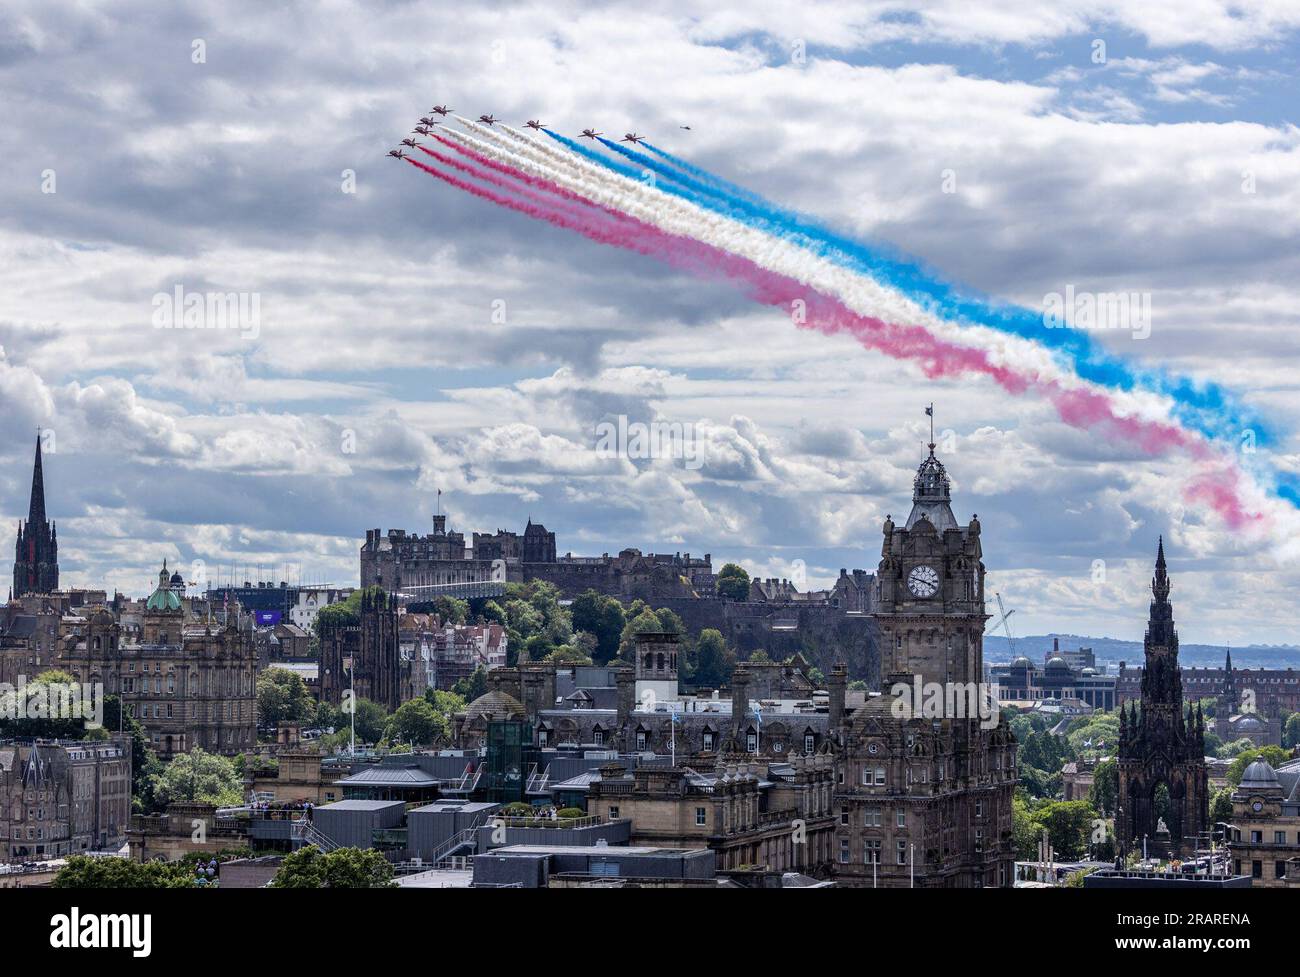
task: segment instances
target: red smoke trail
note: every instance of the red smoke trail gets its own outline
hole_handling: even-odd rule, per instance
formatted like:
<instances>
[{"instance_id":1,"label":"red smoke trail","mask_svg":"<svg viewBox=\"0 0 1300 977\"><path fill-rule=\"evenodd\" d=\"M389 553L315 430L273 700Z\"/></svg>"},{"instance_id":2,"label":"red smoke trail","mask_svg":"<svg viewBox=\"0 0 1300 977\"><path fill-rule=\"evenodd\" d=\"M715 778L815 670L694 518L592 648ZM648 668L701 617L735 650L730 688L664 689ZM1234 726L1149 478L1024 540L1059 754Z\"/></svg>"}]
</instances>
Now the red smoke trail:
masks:
<instances>
[{"instance_id":1,"label":"red smoke trail","mask_svg":"<svg viewBox=\"0 0 1300 977\"><path fill-rule=\"evenodd\" d=\"M1009 393L1020 394L1032 387L1041 391L1055 407L1059 416L1071 426L1125 438L1153 455L1175 448L1187 450L1201 463L1211 458L1203 442L1174 425L1117 415L1104 395L1084 389L1065 389L992 362L984 351L942 341L922 327L891 323L861 314L787 276L764 269L749 260L694 239L671 234L638 219L606 208L568 189L494 161L490 168L511 178L505 181L425 148L426 153L475 178L496 184L513 196L502 195L407 157L410 164L472 195L582 235L590 239L652 257L699 277L720 276L742 284L755 301L793 311L803 302L803 316L792 316L797 325L831 335L846 331L862 345L895 358L915 361L929 378L946 377L973 373L988 376ZM1246 513L1239 497L1235 473L1206 472L1187 489L1188 498L1211 505L1233 529L1263 516ZM517 185L534 186L565 200L591 205L580 210Z\"/></svg>"},{"instance_id":2,"label":"red smoke trail","mask_svg":"<svg viewBox=\"0 0 1300 977\"><path fill-rule=\"evenodd\" d=\"M571 192L569 196L585 206L580 207L560 201L552 200L543 194L518 186L514 180L488 172L422 146L418 146L421 151L441 162L476 179L499 187L544 207L549 207L577 221L586 220L591 211L589 201ZM545 183L548 181L534 181L538 183ZM627 220L624 215L618 215ZM557 190L564 189L557 186Z\"/></svg>"},{"instance_id":3,"label":"red smoke trail","mask_svg":"<svg viewBox=\"0 0 1300 977\"><path fill-rule=\"evenodd\" d=\"M516 168L500 162L454 140L450 140L435 134L434 138L446 146L487 168L506 175L512 179L543 190L569 201L579 203L586 207L597 209L620 221L631 221L635 219L617 210L594 201L555 182L534 176ZM426 152L434 155L430 150L420 147Z\"/></svg>"},{"instance_id":4,"label":"red smoke trail","mask_svg":"<svg viewBox=\"0 0 1300 977\"><path fill-rule=\"evenodd\" d=\"M942 342L922 327L895 324L857 313L833 298L817 293L791 278L761 268L749 260L695 240L671 234L624 214L618 222L593 213L582 219L553 205L510 198L470 183L408 158L409 163L474 195L547 222L577 232L593 240L641 253L702 277L702 271L743 283L752 297L761 303L793 310L798 302L805 306L804 320L794 319L797 325L830 334L849 332L863 345L897 358L917 361L928 377L957 376L973 371L989 376L1010 392L1022 394L1032 382L1011 369L991 363L984 351ZM483 179L489 178L462 163L457 168ZM536 185L550 182L531 178Z\"/></svg>"}]
</instances>

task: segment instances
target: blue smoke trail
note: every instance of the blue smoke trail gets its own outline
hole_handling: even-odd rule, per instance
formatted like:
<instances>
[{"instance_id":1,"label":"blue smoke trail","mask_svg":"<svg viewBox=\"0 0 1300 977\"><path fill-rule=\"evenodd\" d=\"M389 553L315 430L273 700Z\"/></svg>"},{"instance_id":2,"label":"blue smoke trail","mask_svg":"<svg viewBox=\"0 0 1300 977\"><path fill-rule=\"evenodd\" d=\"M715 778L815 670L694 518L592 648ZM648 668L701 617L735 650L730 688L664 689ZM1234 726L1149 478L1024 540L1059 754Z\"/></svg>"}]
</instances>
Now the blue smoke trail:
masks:
<instances>
[{"instance_id":1,"label":"blue smoke trail","mask_svg":"<svg viewBox=\"0 0 1300 977\"><path fill-rule=\"evenodd\" d=\"M547 134L587 159L630 178L643 182L647 168L671 182L655 186L700 206L780 236L796 239L804 246L828 260L887 282L937 315L987 327L1036 342L1067 356L1079 377L1106 387L1128 391L1138 388L1152 389L1172 398L1179 421L1209 437L1234 441L1248 428L1261 446L1271 438L1263 424L1214 383L1200 386L1188 378L1175 376L1157 368L1138 369L1109 353L1084 332L1071 327L1046 328L1043 315L1022 307L958 293L953 287L913 264L834 233L800 214L779 207L716 176L652 147L659 155L685 166L688 173L637 151L602 138L602 145L641 166L641 172L549 130ZM699 180L692 173L704 174Z\"/></svg>"}]
</instances>

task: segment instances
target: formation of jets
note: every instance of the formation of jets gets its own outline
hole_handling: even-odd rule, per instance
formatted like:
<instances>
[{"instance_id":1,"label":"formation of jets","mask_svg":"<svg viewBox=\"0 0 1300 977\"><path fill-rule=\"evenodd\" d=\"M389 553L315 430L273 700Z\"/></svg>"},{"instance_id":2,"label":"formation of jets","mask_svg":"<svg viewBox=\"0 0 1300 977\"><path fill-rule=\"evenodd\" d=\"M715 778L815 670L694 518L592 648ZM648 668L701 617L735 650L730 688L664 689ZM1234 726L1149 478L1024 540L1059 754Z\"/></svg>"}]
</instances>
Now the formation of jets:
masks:
<instances>
[{"instance_id":1,"label":"formation of jets","mask_svg":"<svg viewBox=\"0 0 1300 977\"><path fill-rule=\"evenodd\" d=\"M439 124L439 120L433 119L434 115L446 118L453 110L444 105L435 105L429 111L429 115L420 117L419 124L411 131L415 134L426 136L432 135L432 127ZM620 141L638 144L644 141L646 137L634 132L626 132ZM529 119L524 127L538 131L546 130L547 126L537 119ZM491 113L478 116L478 122L492 127L498 120ZM602 136L601 132L588 128L581 130L581 137L595 140ZM421 145L413 139L407 138L402 140L402 146L415 148ZM400 159L406 158L407 154L399 150L390 150L387 155ZM679 129L690 131L692 126L680 124Z\"/></svg>"}]
</instances>

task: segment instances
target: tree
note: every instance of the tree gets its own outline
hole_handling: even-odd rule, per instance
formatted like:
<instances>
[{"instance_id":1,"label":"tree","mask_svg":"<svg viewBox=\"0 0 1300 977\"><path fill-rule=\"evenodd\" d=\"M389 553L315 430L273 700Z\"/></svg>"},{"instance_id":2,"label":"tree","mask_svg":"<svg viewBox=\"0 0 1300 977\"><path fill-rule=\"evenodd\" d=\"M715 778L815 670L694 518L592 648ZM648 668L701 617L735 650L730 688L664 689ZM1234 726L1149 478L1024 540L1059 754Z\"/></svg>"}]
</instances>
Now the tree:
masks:
<instances>
[{"instance_id":1,"label":"tree","mask_svg":"<svg viewBox=\"0 0 1300 977\"><path fill-rule=\"evenodd\" d=\"M467 622L469 611L469 604L465 601L444 594L436 596L431 602L432 607L434 612L443 623L449 623L455 625L462 625Z\"/></svg>"},{"instance_id":2,"label":"tree","mask_svg":"<svg viewBox=\"0 0 1300 977\"><path fill-rule=\"evenodd\" d=\"M496 624L504 626L508 624L508 619L506 613L502 607L496 600L488 599L483 603L478 615L480 620L486 624Z\"/></svg>"},{"instance_id":3,"label":"tree","mask_svg":"<svg viewBox=\"0 0 1300 977\"><path fill-rule=\"evenodd\" d=\"M647 632L658 632L662 630L662 623L657 615L648 606L642 605L643 609L634 617L628 619L624 627L620 643L619 655L624 661L631 662L634 651L636 634Z\"/></svg>"},{"instance_id":4,"label":"tree","mask_svg":"<svg viewBox=\"0 0 1300 977\"><path fill-rule=\"evenodd\" d=\"M546 659L555 647L554 643L546 633L537 633L526 640L524 648L523 659L528 662L538 662Z\"/></svg>"},{"instance_id":5,"label":"tree","mask_svg":"<svg viewBox=\"0 0 1300 977\"><path fill-rule=\"evenodd\" d=\"M1219 822L1231 823L1233 814L1232 793L1232 788L1224 788L1215 792L1210 802L1210 826L1212 831Z\"/></svg>"},{"instance_id":6,"label":"tree","mask_svg":"<svg viewBox=\"0 0 1300 977\"><path fill-rule=\"evenodd\" d=\"M571 664L588 665L592 664L592 658L580 649L572 645L564 645L552 649L542 660L562 664Z\"/></svg>"},{"instance_id":7,"label":"tree","mask_svg":"<svg viewBox=\"0 0 1300 977\"><path fill-rule=\"evenodd\" d=\"M1079 717L1070 724L1066 737L1073 752L1077 755L1085 755L1094 758L1112 751L1118 742L1119 722L1118 713L1095 713L1089 716Z\"/></svg>"},{"instance_id":8,"label":"tree","mask_svg":"<svg viewBox=\"0 0 1300 977\"><path fill-rule=\"evenodd\" d=\"M715 582L715 590L720 597L739 602L748 601L750 586L750 578L746 571L736 563L727 563L721 568Z\"/></svg>"},{"instance_id":9,"label":"tree","mask_svg":"<svg viewBox=\"0 0 1300 977\"><path fill-rule=\"evenodd\" d=\"M319 610L312 624L314 632L318 638L324 631L337 626L354 626L360 623L360 611L363 598L374 598L386 594L385 589L377 585L354 591L345 600L333 603Z\"/></svg>"},{"instance_id":10,"label":"tree","mask_svg":"<svg viewBox=\"0 0 1300 977\"><path fill-rule=\"evenodd\" d=\"M363 698L357 698L354 705L354 717L347 716L345 711L344 721L341 728L343 732L350 733L350 724L355 720L355 731L358 741L366 743L376 743L382 738L388 719L388 713L382 705Z\"/></svg>"},{"instance_id":11,"label":"tree","mask_svg":"<svg viewBox=\"0 0 1300 977\"><path fill-rule=\"evenodd\" d=\"M394 888L392 866L377 849L340 848L329 852L322 852L314 846L308 845L286 856L269 886L276 888Z\"/></svg>"},{"instance_id":12,"label":"tree","mask_svg":"<svg viewBox=\"0 0 1300 977\"><path fill-rule=\"evenodd\" d=\"M1274 746L1247 749L1240 753L1228 768L1227 777L1229 784L1234 788L1239 786L1246 768L1252 763L1258 760L1263 760L1275 768L1287 762L1290 758L1288 751L1280 747Z\"/></svg>"},{"instance_id":13,"label":"tree","mask_svg":"<svg viewBox=\"0 0 1300 977\"><path fill-rule=\"evenodd\" d=\"M1050 842L1061 860L1078 860L1086 854L1092 834L1097 812L1086 801L1048 802L1036 815L1036 820L1048 830Z\"/></svg>"},{"instance_id":14,"label":"tree","mask_svg":"<svg viewBox=\"0 0 1300 977\"><path fill-rule=\"evenodd\" d=\"M259 723L266 727L274 727L281 723L296 723L309 721L315 709L315 702L305 683L299 675L287 669L271 667L257 677L257 692Z\"/></svg>"},{"instance_id":15,"label":"tree","mask_svg":"<svg viewBox=\"0 0 1300 977\"><path fill-rule=\"evenodd\" d=\"M149 738L142 725L130 713L129 708L123 716L122 702L119 696L110 694L104 697L104 729L112 731L120 730L130 738L132 751L132 786L133 810L142 813L155 809L152 791L152 777L162 772L163 764L151 747Z\"/></svg>"},{"instance_id":16,"label":"tree","mask_svg":"<svg viewBox=\"0 0 1300 977\"><path fill-rule=\"evenodd\" d=\"M710 628L701 631L696 644L691 679L694 684L707 687L717 688L728 682L735 664L735 656L728 648L724 637L720 631Z\"/></svg>"},{"instance_id":17,"label":"tree","mask_svg":"<svg viewBox=\"0 0 1300 977\"><path fill-rule=\"evenodd\" d=\"M196 747L191 752L174 757L159 774L152 778L152 791L156 804L163 808L177 802L200 803L219 806L238 805L243 799L242 784L231 761L227 758Z\"/></svg>"},{"instance_id":18,"label":"tree","mask_svg":"<svg viewBox=\"0 0 1300 977\"><path fill-rule=\"evenodd\" d=\"M438 711L431 702L422 697L404 703L394 712L385 729L385 737L391 740L400 740L410 744L424 746L446 741L450 739L451 727L446 716Z\"/></svg>"},{"instance_id":19,"label":"tree","mask_svg":"<svg viewBox=\"0 0 1300 977\"><path fill-rule=\"evenodd\" d=\"M1018 860L1028 861L1037 857L1037 846L1041 833L1041 827L1029 809L1027 801L1021 792L1017 791L1013 799L1012 819L1013 843Z\"/></svg>"},{"instance_id":20,"label":"tree","mask_svg":"<svg viewBox=\"0 0 1300 977\"><path fill-rule=\"evenodd\" d=\"M0 718L0 738L38 738L83 739L87 734L85 714L74 716L67 713L76 711L71 707L83 704L79 697L74 703L70 696L70 686L80 686L75 677L64 670L50 669L40 673L19 689L7 688L0 696L0 717L16 717L12 718ZM48 712L55 709L64 714L60 717L50 716Z\"/></svg>"},{"instance_id":21,"label":"tree","mask_svg":"<svg viewBox=\"0 0 1300 977\"><path fill-rule=\"evenodd\" d=\"M92 857L84 855L70 855L56 874L51 884L53 888L87 889L166 889L194 887L196 877L191 864L179 861L169 863L154 861L143 863L120 857Z\"/></svg>"},{"instance_id":22,"label":"tree","mask_svg":"<svg viewBox=\"0 0 1300 977\"><path fill-rule=\"evenodd\" d=\"M458 680L453 686L453 692L466 701L471 702L485 694L488 690L486 669L479 665L469 677Z\"/></svg>"},{"instance_id":23,"label":"tree","mask_svg":"<svg viewBox=\"0 0 1300 977\"><path fill-rule=\"evenodd\" d=\"M588 590L575 599L570 608L572 626L575 630L590 633L595 637L598 645L592 659L598 664L606 664L618 654L620 642L626 621L626 614L620 601L611 596L603 595L593 590Z\"/></svg>"},{"instance_id":24,"label":"tree","mask_svg":"<svg viewBox=\"0 0 1300 977\"><path fill-rule=\"evenodd\" d=\"M1115 813L1118 799L1118 764L1113 758L1099 762L1094 769L1094 780L1089 793L1089 802L1102 816Z\"/></svg>"},{"instance_id":25,"label":"tree","mask_svg":"<svg viewBox=\"0 0 1300 977\"><path fill-rule=\"evenodd\" d=\"M1223 743L1217 756L1221 759L1229 759L1237 757L1251 751L1254 747L1253 741L1246 737L1242 737L1234 741Z\"/></svg>"},{"instance_id":26,"label":"tree","mask_svg":"<svg viewBox=\"0 0 1300 977\"><path fill-rule=\"evenodd\" d=\"M1284 738L1283 742L1286 747L1293 749L1300 745L1300 711L1292 714L1287 718L1284 728Z\"/></svg>"},{"instance_id":27,"label":"tree","mask_svg":"<svg viewBox=\"0 0 1300 977\"><path fill-rule=\"evenodd\" d=\"M669 608L660 608L654 612L660 623L660 630L666 633L673 633L684 636L686 632L686 627L681 617Z\"/></svg>"}]
</instances>

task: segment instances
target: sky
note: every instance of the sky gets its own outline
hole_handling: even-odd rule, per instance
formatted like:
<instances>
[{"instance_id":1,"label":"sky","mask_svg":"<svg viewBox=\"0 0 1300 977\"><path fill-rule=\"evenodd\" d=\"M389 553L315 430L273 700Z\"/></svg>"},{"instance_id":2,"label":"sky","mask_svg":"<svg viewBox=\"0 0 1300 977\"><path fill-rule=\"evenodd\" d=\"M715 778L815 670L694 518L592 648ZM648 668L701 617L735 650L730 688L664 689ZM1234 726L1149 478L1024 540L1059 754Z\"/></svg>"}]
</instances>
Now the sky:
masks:
<instances>
[{"instance_id":1,"label":"sky","mask_svg":"<svg viewBox=\"0 0 1300 977\"><path fill-rule=\"evenodd\" d=\"M1151 335L1104 335L1113 352L1231 388L1278 434L1265 449L1276 470L1299 474L1300 131L1296 122L1300 6L1289 2L897 2L680 4L340 2L10 2L0 12L0 438L0 514L12 528L26 513L36 429L44 429L47 508L59 525L61 583L146 593L164 558L191 577L355 583L366 528L427 532L438 505L465 535L544 522L561 553L688 552L815 587L878 562L885 515L905 516L929 431L922 408L931 402L959 522L978 512L990 589L1003 594L1019 631L1142 637L1157 536L1164 534L1182 640L1210 643L1300 643L1295 541L1240 534L1183 497L1178 466L1062 424L1048 403L969 378L938 380L841 337L812 336L723 283L704 282L462 195L384 156L436 102L514 122L538 117L559 131L647 132L660 146L848 234L895 247L951 280L1033 308L1063 289L1151 293ZM601 423L618 419L688 423L703 463L608 456L597 447ZM158 312L177 294L243 294L257 328L171 329Z\"/></svg>"}]
</instances>

